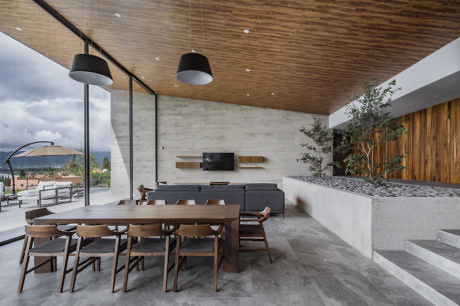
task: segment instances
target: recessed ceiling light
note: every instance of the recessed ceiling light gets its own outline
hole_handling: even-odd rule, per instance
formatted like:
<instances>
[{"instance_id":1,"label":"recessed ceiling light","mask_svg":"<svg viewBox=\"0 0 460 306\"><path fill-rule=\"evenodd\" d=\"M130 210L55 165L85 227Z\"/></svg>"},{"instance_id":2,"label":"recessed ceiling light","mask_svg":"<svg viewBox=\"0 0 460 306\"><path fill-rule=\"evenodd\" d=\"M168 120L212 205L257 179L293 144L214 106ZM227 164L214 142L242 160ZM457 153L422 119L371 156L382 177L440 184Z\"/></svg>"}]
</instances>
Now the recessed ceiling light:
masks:
<instances>
[{"instance_id":1,"label":"recessed ceiling light","mask_svg":"<svg viewBox=\"0 0 460 306\"><path fill-rule=\"evenodd\" d=\"M196 50L192 49L191 51L192 53L196 53Z\"/></svg>"},{"instance_id":2,"label":"recessed ceiling light","mask_svg":"<svg viewBox=\"0 0 460 306\"><path fill-rule=\"evenodd\" d=\"M177 84L173 84L175 85L173 86L177 88L179 86Z\"/></svg>"},{"instance_id":3,"label":"recessed ceiling light","mask_svg":"<svg viewBox=\"0 0 460 306\"><path fill-rule=\"evenodd\" d=\"M251 32L247 29L245 29L242 31L246 34L250 33Z\"/></svg>"},{"instance_id":4,"label":"recessed ceiling light","mask_svg":"<svg viewBox=\"0 0 460 306\"><path fill-rule=\"evenodd\" d=\"M115 16L119 18L122 16L118 13L114 13Z\"/></svg>"},{"instance_id":5,"label":"recessed ceiling light","mask_svg":"<svg viewBox=\"0 0 460 306\"><path fill-rule=\"evenodd\" d=\"M21 31L23 31L22 28L18 27L16 27L16 30Z\"/></svg>"},{"instance_id":6,"label":"recessed ceiling light","mask_svg":"<svg viewBox=\"0 0 460 306\"><path fill-rule=\"evenodd\" d=\"M247 94L245 95L249 97L250 95L250 93L245 93Z\"/></svg>"},{"instance_id":7,"label":"recessed ceiling light","mask_svg":"<svg viewBox=\"0 0 460 306\"><path fill-rule=\"evenodd\" d=\"M145 77L143 76L140 78L145 79Z\"/></svg>"},{"instance_id":8,"label":"recessed ceiling light","mask_svg":"<svg viewBox=\"0 0 460 306\"><path fill-rule=\"evenodd\" d=\"M246 72L251 72L251 69L247 68L246 67Z\"/></svg>"},{"instance_id":9,"label":"recessed ceiling light","mask_svg":"<svg viewBox=\"0 0 460 306\"><path fill-rule=\"evenodd\" d=\"M274 96L275 94L275 92L272 92L271 95Z\"/></svg>"},{"instance_id":10,"label":"recessed ceiling light","mask_svg":"<svg viewBox=\"0 0 460 306\"><path fill-rule=\"evenodd\" d=\"M159 61L161 59L158 57L153 58L157 61Z\"/></svg>"}]
</instances>

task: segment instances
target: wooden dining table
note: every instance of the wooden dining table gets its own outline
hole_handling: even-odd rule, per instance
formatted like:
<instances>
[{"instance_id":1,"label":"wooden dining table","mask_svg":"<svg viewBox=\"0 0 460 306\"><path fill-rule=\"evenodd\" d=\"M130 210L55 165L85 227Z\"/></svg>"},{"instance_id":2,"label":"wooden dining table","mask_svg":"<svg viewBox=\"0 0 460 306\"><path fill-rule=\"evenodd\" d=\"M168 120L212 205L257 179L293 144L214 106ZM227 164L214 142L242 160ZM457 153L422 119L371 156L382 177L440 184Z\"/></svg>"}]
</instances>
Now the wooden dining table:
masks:
<instances>
[{"instance_id":1,"label":"wooden dining table","mask_svg":"<svg viewBox=\"0 0 460 306\"><path fill-rule=\"evenodd\" d=\"M176 224L224 224L224 255L223 268L225 272L239 272L239 225L240 205L118 205L108 204L110 205L87 206L34 219L34 225L40 225L55 224L59 225L74 224L93 224L116 225L143 224L157 224L161 223ZM45 265L37 272L48 272L52 271L52 265ZM36 258L37 263L46 259Z\"/></svg>"}]
</instances>

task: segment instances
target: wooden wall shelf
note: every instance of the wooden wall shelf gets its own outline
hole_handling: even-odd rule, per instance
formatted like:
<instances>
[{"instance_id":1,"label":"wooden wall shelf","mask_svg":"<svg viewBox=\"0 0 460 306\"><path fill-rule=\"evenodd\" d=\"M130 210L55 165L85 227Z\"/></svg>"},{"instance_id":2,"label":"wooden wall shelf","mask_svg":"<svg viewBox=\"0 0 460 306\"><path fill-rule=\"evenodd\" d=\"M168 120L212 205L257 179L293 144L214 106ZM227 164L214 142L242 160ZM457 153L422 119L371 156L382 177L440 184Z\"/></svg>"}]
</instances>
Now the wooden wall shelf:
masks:
<instances>
[{"instance_id":1,"label":"wooden wall shelf","mask_svg":"<svg viewBox=\"0 0 460 306\"><path fill-rule=\"evenodd\" d=\"M197 159L202 157L200 156L176 156L176 158L183 159Z\"/></svg>"},{"instance_id":2,"label":"wooden wall shelf","mask_svg":"<svg viewBox=\"0 0 460 306\"><path fill-rule=\"evenodd\" d=\"M176 162L176 168L181 169L200 169L202 166L201 162Z\"/></svg>"},{"instance_id":3,"label":"wooden wall shelf","mask_svg":"<svg viewBox=\"0 0 460 306\"><path fill-rule=\"evenodd\" d=\"M258 166L247 166L243 167L239 167L239 169L265 169L264 167Z\"/></svg>"},{"instance_id":4,"label":"wooden wall shelf","mask_svg":"<svg viewBox=\"0 0 460 306\"><path fill-rule=\"evenodd\" d=\"M261 163L265 161L265 160L264 156L238 156L238 162L241 163Z\"/></svg>"}]
</instances>

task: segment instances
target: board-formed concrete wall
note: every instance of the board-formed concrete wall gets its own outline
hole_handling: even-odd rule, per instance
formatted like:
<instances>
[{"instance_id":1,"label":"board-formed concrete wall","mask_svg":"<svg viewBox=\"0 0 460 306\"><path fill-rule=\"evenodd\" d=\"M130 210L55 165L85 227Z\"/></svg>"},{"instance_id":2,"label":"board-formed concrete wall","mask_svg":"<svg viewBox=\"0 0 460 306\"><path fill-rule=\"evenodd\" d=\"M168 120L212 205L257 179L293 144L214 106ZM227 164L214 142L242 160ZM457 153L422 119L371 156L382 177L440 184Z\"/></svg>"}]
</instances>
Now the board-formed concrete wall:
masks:
<instances>
[{"instance_id":1,"label":"board-formed concrete wall","mask_svg":"<svg viewBox=\"0 0 460 306\"><path fill-rule=\"evenodd\" d=\"M315 219L343 240L354 247L364 255L371 258L374 250L403 250L406 240L436 239L437 232L441 229L455 229L460 227L460 197L374 197L362 195L331 187L319 185L291 178L283 178L283 189L287 199L297 205Z\"/></svg>"},{"instance_id":2,"label":"board-formed concrete wall","mask_svg":"<svg viewBox=\"0 0 460 306\"><path fill-rule=\"evenodd\" d=\"M205 183L211 181L229 181L233 183L262 182L271 182L281 184L282 177L289 175L310 175L307 165L296 161L304 150L299 144L307 142L307 138L298 130L303 127L309 127L314 119L312 114L205 101L159 95L158 103L158 179L170 183ZM134 93L134 188L143 183L146 187L152 187L154 183L155 167L155 129L154 96L140 93ZM129 192L128 111L128 92L123 90L112 90L112 190L126 194ZM240 169L236 167L235 171L204 171L200 169L175 169L175 161L188 161L175 158L182 155L200 156L204 152L233 152L237 155L263 155L267 161L259 165L266 169ZM327 116L320 116L323 120L327 123Z\"/></svg>"},{"instance_id":3,"label":"board-formed concrete wall","mask_svg":"<svg viewBox=\"0 0 460 306\"><path fill-rule=\"evenodd\" d=\"M153 185L155 173L155 117L154 96L145 93L133 92L133 136L134 152L133 156L134 176L134 185L135 193L139 184ZM128 91L124 90L111 90L111 122L112 130L111 153L111 189L113 194L129 197L129 119L128 115L129 107L129 100Z\"/></svg>"}]
</instances>

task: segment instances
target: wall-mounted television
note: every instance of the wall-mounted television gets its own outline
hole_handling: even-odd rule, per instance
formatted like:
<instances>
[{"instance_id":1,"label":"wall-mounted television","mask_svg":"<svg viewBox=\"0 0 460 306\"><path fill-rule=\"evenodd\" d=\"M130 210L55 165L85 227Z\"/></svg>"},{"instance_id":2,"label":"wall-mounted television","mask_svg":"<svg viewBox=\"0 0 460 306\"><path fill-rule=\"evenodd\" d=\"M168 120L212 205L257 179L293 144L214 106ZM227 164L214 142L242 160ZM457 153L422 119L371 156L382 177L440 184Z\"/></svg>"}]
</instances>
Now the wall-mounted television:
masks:
<instances>
[{"instance_id":1,"label":"wall-mounted television","mask_svg":"<svg viewBox=\"0 0 460 306\"><path fill-rule=\"evenodd\" d=\"M234 158L234 153L202 153L203 162L202 167L204 171L234 171L234 167L235 163Z\"/></svg>"}]
</instances>

